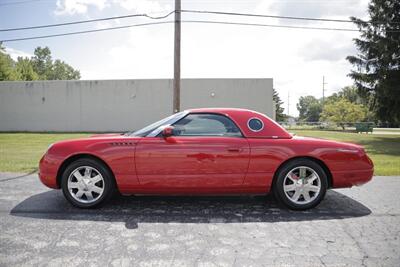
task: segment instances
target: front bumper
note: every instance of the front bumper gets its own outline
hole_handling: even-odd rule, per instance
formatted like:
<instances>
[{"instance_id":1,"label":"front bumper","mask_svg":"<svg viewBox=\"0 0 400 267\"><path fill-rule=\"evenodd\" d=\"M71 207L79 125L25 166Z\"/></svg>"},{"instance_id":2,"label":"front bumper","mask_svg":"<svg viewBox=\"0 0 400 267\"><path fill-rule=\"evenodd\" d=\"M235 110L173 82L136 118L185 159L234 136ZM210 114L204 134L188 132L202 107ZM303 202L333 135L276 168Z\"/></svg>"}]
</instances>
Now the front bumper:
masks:
<instances>
[{"instance_id":1,"label":"front bumper","mask_svg":"<svg viewBox=\"0 0 400 267\"><path fill-rule=\"evenodd\" d=\"M59 187L57 183L57 174L58 166L55 162L55 161L50 158L47 153L41 158L41 159L39 163L39 175L38 175L41 182L49 188L58 189Z\"/></svg>"}]
</instances>

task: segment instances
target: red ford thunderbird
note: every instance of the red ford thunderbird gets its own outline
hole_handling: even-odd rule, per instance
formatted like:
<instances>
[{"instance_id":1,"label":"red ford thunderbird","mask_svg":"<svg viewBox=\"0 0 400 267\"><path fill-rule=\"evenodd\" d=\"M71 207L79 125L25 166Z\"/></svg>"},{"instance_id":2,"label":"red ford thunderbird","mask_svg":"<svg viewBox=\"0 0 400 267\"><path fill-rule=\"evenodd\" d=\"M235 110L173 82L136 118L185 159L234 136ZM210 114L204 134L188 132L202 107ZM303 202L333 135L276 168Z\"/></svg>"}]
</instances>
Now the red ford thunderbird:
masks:
<instances>
[{"instance_id":1,"label":"red ford thunderbird","mask_svg":"<svg viewBox=\"0 0 400 267\"><path fill-rule=\"evenodd\" d=\"M40 161L40 180L50 188L61 188L67 200L74 205L81 208L89 208L98 206L106 202L117 190L123 194L263 194L272 191L279 202L292 209L302 210L314 207L320 203L329 188L349 187L363 184L371 180L373 173L373 163L361 146L333 141L293 136L267 116L252 110L224 108L212 109L193 109L174 114L137 131L120 134L109 134L95 135L89 138L57 142L50 147Z\"/></svg>"}]
</instances>

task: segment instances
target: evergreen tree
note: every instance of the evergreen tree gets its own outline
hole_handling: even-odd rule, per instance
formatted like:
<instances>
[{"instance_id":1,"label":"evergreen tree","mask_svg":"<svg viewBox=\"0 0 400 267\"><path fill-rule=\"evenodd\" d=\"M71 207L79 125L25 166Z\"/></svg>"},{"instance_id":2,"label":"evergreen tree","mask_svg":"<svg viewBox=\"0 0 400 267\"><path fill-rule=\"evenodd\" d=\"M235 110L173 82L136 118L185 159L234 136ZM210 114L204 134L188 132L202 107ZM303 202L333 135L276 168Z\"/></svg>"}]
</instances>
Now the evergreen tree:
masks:
<instances>
[{"instance_id":1,"label":"evergreen tree","mask_svg":"<svg viewBox=\"0 0 400 267\"><path fill-rule=\"evenodd\" d=\"M281 122L281 121L285 121L287 119L287 115L285 114L284 113L284 108L282 107L283 103L283 102L280 98L278 93L274 88L273 91L273 100L275 104L275 117L276 121Z\"/></svg>"},{"instance_id":2,"label":"evergreen tree","mask_svg":"<svg viewBox=\"0 0 400 267\"><path fill-rule=\"evenodd\" d=\"M371 99L369 105L371 110L375 112L378 119L384 122L388 122L392 126L400 126L400 0L372 0L368 7L370 20L366 21L352 17L352 21L357 25L361 33L361 37L354 40L359 52L357 56L347 56L348 61L354 65L356 69L352 71L350 75L354 80L360 94L365 99Z\"/></svg>"}]
</instances>

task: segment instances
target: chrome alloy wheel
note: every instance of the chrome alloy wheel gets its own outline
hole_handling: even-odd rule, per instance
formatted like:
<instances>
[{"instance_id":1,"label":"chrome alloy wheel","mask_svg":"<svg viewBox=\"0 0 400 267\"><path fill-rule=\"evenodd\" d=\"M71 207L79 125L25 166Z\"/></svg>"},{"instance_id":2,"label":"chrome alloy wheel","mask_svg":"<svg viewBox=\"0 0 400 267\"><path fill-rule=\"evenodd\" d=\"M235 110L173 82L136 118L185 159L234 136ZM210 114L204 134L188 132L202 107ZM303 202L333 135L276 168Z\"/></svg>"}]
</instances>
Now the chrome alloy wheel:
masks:
<instances>
[{"instance_id":1,"label":"chrome alloy wheel","mask_svg":"<svg viewBox=\"0 0 400 267\"><path fill-rule=\"evenodd\" d=\"M296 204L301 204L299 205L307 204L311 202L318 197L321 189L321 180L318 174L312 168L305 166L299 166L289 171L284 180L283 185L283 189L285 194L290 201Z\"/></svg>"},{"instance_id":2,"label":"chrome alloy wheel","mask_svg":"<svg viewBox=\"0 0 400 267\"><path fill-rule=\"evenodd\" d=\"M104 191L105 186L103 177L99 171L92 167L88 166L81 166L72 171L68 178L67 186L70 194L73 198L79 202L84 203L90 203L94 202L99 199L102 195Z\"/></svg>"}]
</instances>

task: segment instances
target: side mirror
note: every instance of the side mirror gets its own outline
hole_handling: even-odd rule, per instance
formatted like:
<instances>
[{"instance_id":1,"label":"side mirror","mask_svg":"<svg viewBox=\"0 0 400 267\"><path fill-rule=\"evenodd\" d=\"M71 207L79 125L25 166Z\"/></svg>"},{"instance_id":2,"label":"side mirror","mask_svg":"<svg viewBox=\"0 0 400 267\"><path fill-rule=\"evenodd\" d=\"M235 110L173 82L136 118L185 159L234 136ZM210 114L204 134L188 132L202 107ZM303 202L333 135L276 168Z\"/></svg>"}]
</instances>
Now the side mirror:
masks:
<instances>
[{"instance_id":1,"label":"side mirror","mask_svg":"<svg viewBox=\"0 0 400 267\"><path fill-rule=\"evenodd\" d=\"M174 131L174 127L172 126L167 126L163 129L162 134L162 136L166 138L167 137L168 137L172 136Z\"/></svg>"}]
</instances>

